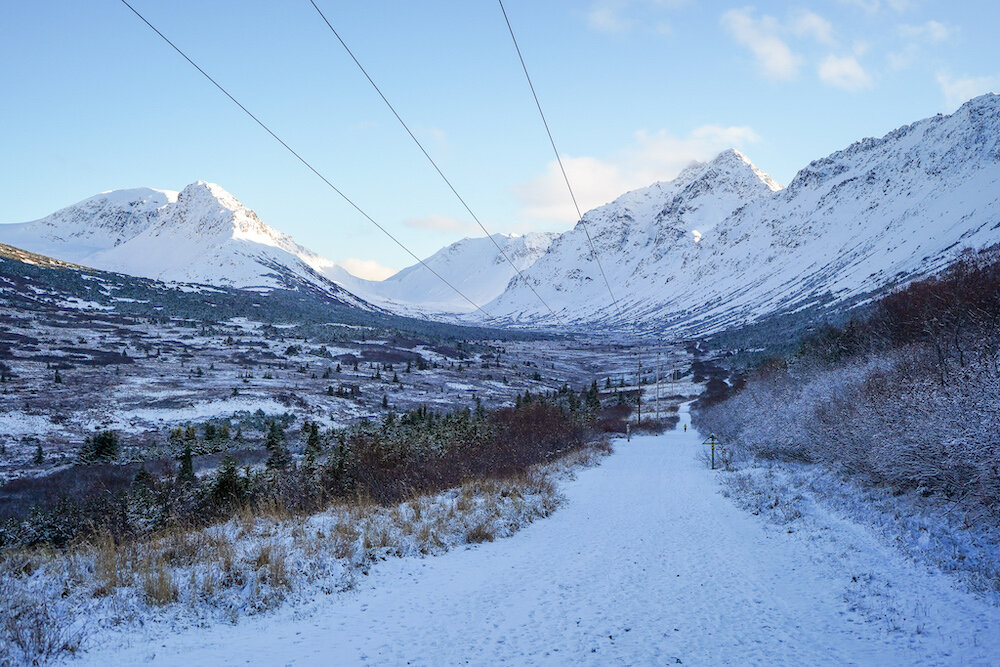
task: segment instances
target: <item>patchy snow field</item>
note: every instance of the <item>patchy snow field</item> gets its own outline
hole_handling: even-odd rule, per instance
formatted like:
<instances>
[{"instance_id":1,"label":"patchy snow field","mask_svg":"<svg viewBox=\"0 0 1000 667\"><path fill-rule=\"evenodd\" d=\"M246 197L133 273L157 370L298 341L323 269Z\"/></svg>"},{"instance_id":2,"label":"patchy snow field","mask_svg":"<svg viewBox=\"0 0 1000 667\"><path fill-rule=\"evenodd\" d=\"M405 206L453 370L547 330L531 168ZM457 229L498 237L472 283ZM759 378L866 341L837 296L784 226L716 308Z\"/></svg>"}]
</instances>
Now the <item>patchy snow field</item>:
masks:
<instances>
[{"instance_id":1,"label":"patchy snow field","mask_svg":"<svg viewBox=\"0 0 1000 667\"><path fill-rule=\"evenodd\" d=\"M151 631L132 635L126 647L112 643L83 656L82 664L357 664L551 663L570 664L937 664L984 665L1000 663L1000 609L977 595L958 590L955 579L917 565L861 524L819 516L796 531L743 511L722 495L716 477L698 461L702 438L691 428L616 443L616 452L599 467L583 471L563 488L567 500L563 509L507 539L430 558L395 558L379 564L350 591L232 625L189 629L169 636ZM678 429L690 421L685 408Z\"/></svg>"}]
</instances>

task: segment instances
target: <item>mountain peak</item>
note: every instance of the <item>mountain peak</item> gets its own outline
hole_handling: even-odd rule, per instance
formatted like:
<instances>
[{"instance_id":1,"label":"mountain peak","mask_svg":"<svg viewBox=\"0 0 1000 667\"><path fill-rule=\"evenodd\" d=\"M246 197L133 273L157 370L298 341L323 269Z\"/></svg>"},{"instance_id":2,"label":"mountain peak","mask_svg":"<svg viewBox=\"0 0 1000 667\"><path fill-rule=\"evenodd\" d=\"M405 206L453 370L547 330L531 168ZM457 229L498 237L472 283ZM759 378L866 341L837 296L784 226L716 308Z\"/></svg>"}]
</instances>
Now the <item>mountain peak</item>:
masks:
<instances>
[{"instance_id":1,"label":"mountain peak","mask_svg":"<svg viewBox=\"0 0 1000 667\"><path fill-rule=\"evenodd\" d=\"M214 203L233 212L245 208L233 195L217 184L210 182L199 180L184 187L178 195L178 199L190 202Z\"/></svg>"}]
</instances>

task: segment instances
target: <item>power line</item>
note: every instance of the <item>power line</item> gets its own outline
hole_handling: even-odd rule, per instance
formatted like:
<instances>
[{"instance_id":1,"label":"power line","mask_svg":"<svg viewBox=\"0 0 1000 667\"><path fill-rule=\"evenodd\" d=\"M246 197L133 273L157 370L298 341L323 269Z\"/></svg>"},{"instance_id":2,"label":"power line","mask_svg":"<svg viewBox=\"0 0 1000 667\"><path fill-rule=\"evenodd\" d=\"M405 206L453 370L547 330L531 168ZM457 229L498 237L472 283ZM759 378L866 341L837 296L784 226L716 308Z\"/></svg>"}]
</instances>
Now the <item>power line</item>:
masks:
<instances>
[{"instance_id":1,"label":"power line","mask_svg":"<svg viewBox=\"0 0 1000 667\"><path fill-rule=\"evenodd\" d=\"M292 148L263 122L251 112L220 84L150 22L126 0L120 1L210 82L288 151L358 212L390 239L450 288L488 318L493 318L485 310L433 269L383 226L376 221L356 203L338 188L309 162Z\"/></svg>"},{"instance_id":2,"label":"power line","mask_svg":"<svg viewBox=\"0 0 1000 667\"><path fill-rule=\"evenodd\" d=\"M457 190L419 140L363 66L355 55L314 0L309 0L313 7L374 89L410 137L479 227L484 232L507 262L515 271L517 275L554 317L558 317L555 312L538 293L522 272L513 262Z\"/></svg>"},{"instance_id":3,"label":"power line","mask_svg":"<svg viewBox=\"0 0 1000 667\"><path fill-rule=\"evenodd\" d=\"M502 12L524 73L562 174L577 213L579 222L583 227L594 258L599 268L602 277L620 318L622 313L599 258L587 225L583 218L580 208L569 180L560 155L543 111L511 24L503 4L502 0L498 0Z\"/></svg>"}]
</instances>

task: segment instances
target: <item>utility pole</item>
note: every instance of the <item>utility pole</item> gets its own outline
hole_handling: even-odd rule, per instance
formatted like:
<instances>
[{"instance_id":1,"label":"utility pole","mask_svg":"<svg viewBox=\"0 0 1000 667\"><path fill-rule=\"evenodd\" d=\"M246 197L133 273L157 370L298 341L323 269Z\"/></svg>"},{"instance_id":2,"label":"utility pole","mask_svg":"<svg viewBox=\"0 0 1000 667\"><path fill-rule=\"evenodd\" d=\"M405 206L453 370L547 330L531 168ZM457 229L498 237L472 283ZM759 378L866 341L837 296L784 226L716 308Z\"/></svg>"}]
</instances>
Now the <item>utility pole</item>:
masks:
<instances>
[{"instance_id":1,"label":"utility pole","mask_svg":"<svg viewBox=\"0 0 1000 667\"><path fill-rule=\"evenodd\" d=\"M641 410L642 390L641 357L641 349L638 355L638 391L637 395L638 399L637 406L638 406L637 415L637 425L641 425Z\"/></svg>"},{"instance_id":2,"label":"utility pole","mask_svg":"<svg viewBox=\"0 0 1000 667\"><path fill-rule=\"evenodd\" d=\"M660 417L660 353L661 352L657 351L656 378L656 420L658 421Z\"/></svg>"}]
</instances>

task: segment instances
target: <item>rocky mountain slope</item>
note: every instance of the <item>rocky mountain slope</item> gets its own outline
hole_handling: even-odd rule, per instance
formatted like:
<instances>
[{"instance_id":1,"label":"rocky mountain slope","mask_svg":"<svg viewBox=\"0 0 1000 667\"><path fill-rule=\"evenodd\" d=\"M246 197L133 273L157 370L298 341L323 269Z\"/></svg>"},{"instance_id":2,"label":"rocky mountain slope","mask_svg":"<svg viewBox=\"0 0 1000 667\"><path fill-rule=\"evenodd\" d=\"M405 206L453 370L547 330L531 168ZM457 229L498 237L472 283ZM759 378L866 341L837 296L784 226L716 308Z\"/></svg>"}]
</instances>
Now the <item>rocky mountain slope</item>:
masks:
<instances>
[{"instance_id":1,"label":"rocky mountain slope","mask_svg":"<svg viewBox=\"0 0 1000 667\"><path fill-rule=\"evenodd\" d=\"M613 306L592 256L581 223L554 241L546 254L525 272L541 295L570 323L619 322L646 328L677 328L706 333L771 314L822 305L855 303L879 288L935 271L965 249L1000 243L1000 96L986 95L969 101L951 116L938 115L898 129L881 138L867 138L805 167L784 190L737 152L728 150L707 164L694 165L671 181L628 193L612 203L590 211L584 217L621 308L620 316ZM552 319L525 286L512 283L504 293L486 308L514 322L544 322Z\"/></svg>"},{"instance_id":2,"label":"rocky mountain slope","mask_svg":"<svg viewBox=\"0 0 1000 667\"><path fill-rule=\"evenodd\" d=\"M199 180L179 192L144 188L113 191L97 195L34 222L0 225L0 243L98 269L169 282L192 283L251 289L284 288L318 289L351 305L367 305L335 282L337 278L350 279L348 272L296 243L290 237L264 224L257 215L219 186Z\"/></svg>"},{"instance_id":3,"label":"rocky mountain slope","mask_svg":"<svg viewBox=\"0 0 1000 667\"><path fill-rule=\"evenodd\" d=\"M400 313L430 314L467 312L473 307L419 263L411 266L382 282L360 279L332 261L314 253L265 223L219 185L198 181L179 192L146 188L111 191L97 195L34 222L0 225L0 243L93 268L162 281L255 289L299 287L319 289L355 305L373 302ZM466 238L436 252L425 263L479 304L486 303L504 291L515 272L488 237ZM543 254L556 234L496 235L492 237L521 271Z\"/></svg>"}]
</instances>

